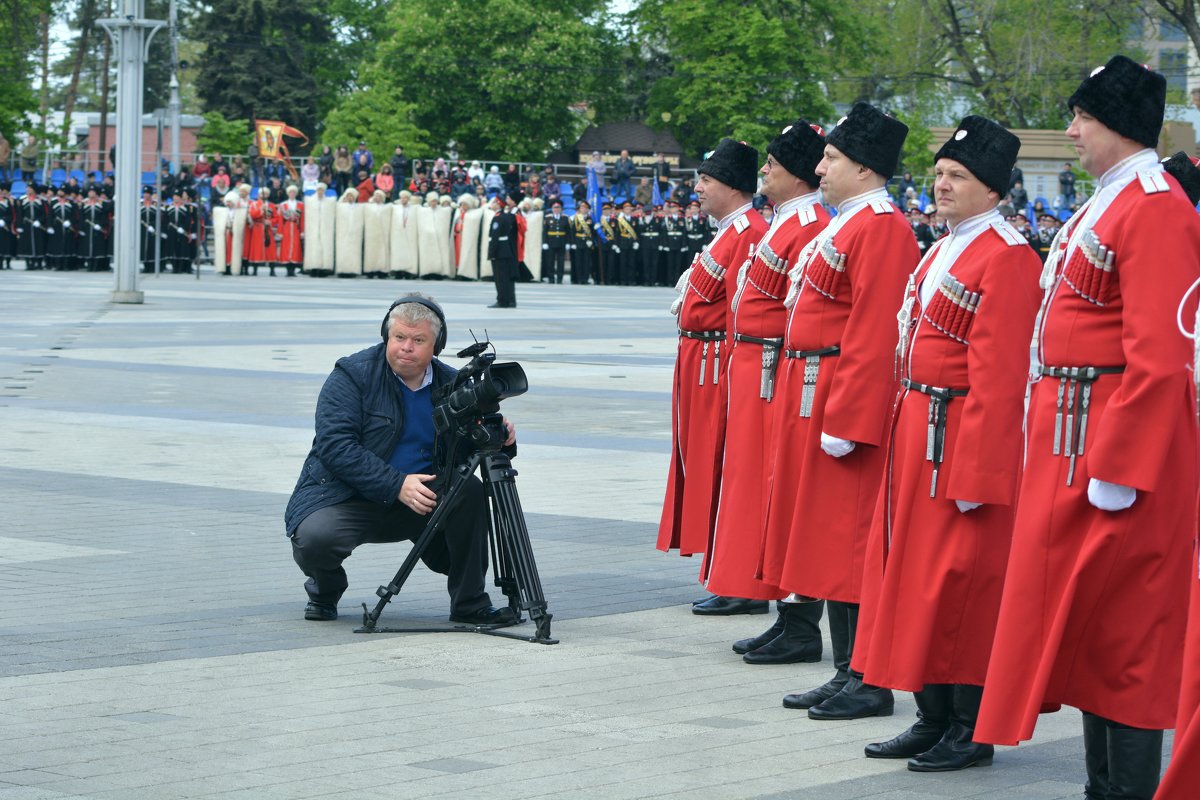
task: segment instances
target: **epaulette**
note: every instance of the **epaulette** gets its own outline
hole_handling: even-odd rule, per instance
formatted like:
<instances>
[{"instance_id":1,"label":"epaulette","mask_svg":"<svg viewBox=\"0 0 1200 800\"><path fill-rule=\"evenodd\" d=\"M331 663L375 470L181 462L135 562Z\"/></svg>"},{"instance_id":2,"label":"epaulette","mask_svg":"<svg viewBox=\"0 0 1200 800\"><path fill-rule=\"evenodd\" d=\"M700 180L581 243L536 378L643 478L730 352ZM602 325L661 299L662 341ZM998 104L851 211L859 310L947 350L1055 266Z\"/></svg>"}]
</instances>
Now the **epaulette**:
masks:
<instances>
[{"instance_id":1,"label":"epaulette","mask_svg":"<svg viewBox=\"0 0 1200 800\"><path fill-rule=\"evenodd\" d=\"M815 204L810 204L799 207L796 215L799 222L802 227L816 222L818 218L815 209Z\"/></svg>"},{"instance_id":2,"label":"epaulette","mask_svg":"<svg viewBox=\"0 0 1200 800\"><path fill-rule=\"evenodd\" d=\"M741 234L750 226L750 222L745 213L742 213L732 224L737 234Z\"/></svg>"},{"instance_id":3,"label":"epaulette","mask_svg":"<svg viewBox=\"0 0 1200 800\"><path fill-rule=\"evenodd\" d=\"M1000 220L992 223L990 227L1011 247L1029 243L1020 233L1007 222L1003 220Z\"/></svg>"},{"instance_id":4,"label":"epaulette","mask_svg":"<svg viewBox=\"0 0 1200 800\"><path fill-rule=\"evenodd\" d=\"M1170 187L1164 176L1163 170L1147 170L1138 172L1137 175L1140 181L1145 194L1153 194L1170 191Z\"/></svg>"},{"instance_id":5,"label":"epaulette","mask_svg":"<svg viewBox=\"0 0 1200 800\"><path fill-rule=\"evenodd\" d=\"M890 201L882 199L878 199L876 200L872 200L869 204L876 215L880 215L892 213L896 209Z\"/></svg>"}]
</instances>

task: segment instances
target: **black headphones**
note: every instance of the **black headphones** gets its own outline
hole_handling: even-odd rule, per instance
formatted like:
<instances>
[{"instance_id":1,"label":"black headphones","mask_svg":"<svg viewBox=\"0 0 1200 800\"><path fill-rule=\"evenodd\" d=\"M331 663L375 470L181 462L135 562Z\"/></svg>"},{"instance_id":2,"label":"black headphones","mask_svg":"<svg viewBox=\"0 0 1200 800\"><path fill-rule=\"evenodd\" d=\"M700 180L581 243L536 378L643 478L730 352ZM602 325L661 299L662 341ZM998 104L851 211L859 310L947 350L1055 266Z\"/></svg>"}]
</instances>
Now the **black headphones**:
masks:
<instances>
[{"instance_id":1,"label":"black headphones","mask_svg":"<svg viewBox=\"0 0 1200 800\"><path fill-rule=\"evenodd\" d=\"M439 332L434 343L434 356L439 355L446 345L448 336L445 314L440 306L436 302L415 294L399 298L391 304L381 324L381 338L386 341L388 334L388 322L392 310L400 304L414 303L421 305L434 312L440 320L441 324Z\"/></svg>"}]
</instances>

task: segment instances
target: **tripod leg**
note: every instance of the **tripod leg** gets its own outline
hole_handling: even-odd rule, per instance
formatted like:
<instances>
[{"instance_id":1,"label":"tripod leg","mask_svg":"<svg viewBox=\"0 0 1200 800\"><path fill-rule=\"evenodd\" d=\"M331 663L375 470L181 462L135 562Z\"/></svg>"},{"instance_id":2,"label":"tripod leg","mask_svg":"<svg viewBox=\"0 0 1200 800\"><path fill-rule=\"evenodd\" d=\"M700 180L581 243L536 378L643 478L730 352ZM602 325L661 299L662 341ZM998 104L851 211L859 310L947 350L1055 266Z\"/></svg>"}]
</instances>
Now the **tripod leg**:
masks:
<instances>
[{"instance_id":1,"label":"tripod leg","mask_svg":"<svg viewBox=\"0 0 1200 800\"><path fill-rule=\"evenodd\" d=\"M364 602L363 628L369 631L374 629L384 608L401 589L433 537L440 529L446 516L452 512L461 498L461 488L474 471L479 462L479 456L473 456L462 471L456 473L421 534L414 543L413 547L390 583L377 589L376 594L380 599L372 611Z\"/></svg>"}]
</instances>

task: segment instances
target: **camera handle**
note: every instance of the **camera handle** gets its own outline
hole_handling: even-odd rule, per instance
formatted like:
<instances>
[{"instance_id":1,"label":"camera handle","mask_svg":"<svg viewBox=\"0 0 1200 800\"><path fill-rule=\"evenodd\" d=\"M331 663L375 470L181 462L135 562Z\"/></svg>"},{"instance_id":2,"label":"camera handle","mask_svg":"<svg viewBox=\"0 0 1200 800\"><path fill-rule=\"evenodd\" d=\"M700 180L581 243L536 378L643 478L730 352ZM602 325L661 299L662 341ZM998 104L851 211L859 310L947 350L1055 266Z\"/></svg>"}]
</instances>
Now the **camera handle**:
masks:
<instances>
[{"instance_id":1,"label":"camera handle","mask_svg":"<svg viewBox=\"0 0 1200 800\"><path fill-rule=\"evenodd\" d=\"M464 465L455 471L447 489L413 547L390 583L377 589L376 594L380 599L372 610L364 603L363 625L354 633L472 632L545 644L556 644L559 640L551 638L550 627L552 616L548 611L515 484L516 473L508 456L500 452L481 453L476 451ZM518 615L518 622L524 622L519 613L526 611L535 625L535 634L531 636L490 625L465 625L401 628L379 628L378 621L384 608L401 589L421 556L442 525L445 517L461 499L462 487L480 464L482 480L493 511L489 520L489 542L496 584L509 600L508 604Z\"/></svg>"}]
</instances>

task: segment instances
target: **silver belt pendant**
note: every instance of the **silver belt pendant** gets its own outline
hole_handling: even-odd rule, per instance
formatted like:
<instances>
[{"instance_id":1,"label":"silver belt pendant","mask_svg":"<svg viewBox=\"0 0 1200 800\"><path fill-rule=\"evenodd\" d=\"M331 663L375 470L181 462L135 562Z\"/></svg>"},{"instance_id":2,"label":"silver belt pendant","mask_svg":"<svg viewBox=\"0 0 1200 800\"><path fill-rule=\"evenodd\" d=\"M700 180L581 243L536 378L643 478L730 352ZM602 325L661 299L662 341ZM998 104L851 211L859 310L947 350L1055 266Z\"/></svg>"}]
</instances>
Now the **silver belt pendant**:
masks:
<instances>
[{"instance_id":1,"label":"silver belt pendant","mask_svg":"<svg viewBox=\"0 0 1200 800\"><path fill-rule=\"evenodd\" d=\"M1070 453L1067 481L1067 487L1072 485L1075 468L1076 457L1083 455L1086 435L1088 411L1090 403L1091 383L1086 381L1079 389L1079 431L1075 450Z\"/></svg>"},{"instance_id":2,"label":"silver belt pendant","mask_svg":"<svg viewBox=\"0 0 1200 800\"><path fill-rule=\"evenodd\" d=\"M927 437L926 460L932 462L934 459L934 455L936 436L936 400L930 397L927 419Z\"/></svg>"},{"instance_id":3,"label":"silver belt pendant","mask_svg":"<svg viewBox=\"0 0 1200 800\"><path fill-rule=\"evenodd\" d=\"M821 360L821 355L810 355L805 357L801 403L799 417L804 418L811 418L813 406L815 399L815 393Z\"/></svg>"},{"instance_id":4,"label":"silver belt pendant","mask_svg":"<svg viewBox=\"0 0 1200 800\"><path fill-rule=\"evenodd\" d=\"M1060 378L1060 384L1057 391L1056 410L1052 455L1060 455L1060 445L1062 433L1063 411L1064 397L1066 389L1067 378L1065 376Z\"/></svg>"},{"instance_id":5,"label":"silver belt pendant","mask_svg":"<svg viewBox=\"0 0 1200 800\"><path fill-rule=\"evenodd\" d=\"M705 376L709 345L709 340L704 340L702 347L702 358L700 367L699 384L701 386L705 385Z\"/></svg>"},{"instance_id":6,"label":"silver belt pendant","mask_svg":"<svg viewBox=\"0 0 1200 800\"><path fill-rule=\"evenodd\" d=\"M760 388L760 398L770 402L773 398L776 371L778 363L779 348L768 345L763 345L762 356L762 372Z\"/></svg>"},{"instance_id":7,"label":"silver belt pendant","mask_svg":"<svg viewBox=\"0 0 1200 800\"><path fill-rule=\"evenodd\" d=\"M1063 453L1068 454L1074 457L1073 448L1073 431L1075 419L1074 409L1076 386L1076 382L1068 377L1068 382L1066 404L1066 423L1063 435L1064 440L1063 445ZM1070 484L1070 478L1068 477L1068 487Z\"/></svg>"},{"instance_id":8,"label":"silver belt pendant","mask_svg":"<svg viewBox=\"0 0 1200 800\"><path fill-rule=\"evenodd\" d=\"M717 339L714 343L713 351L714 353L712 382L714 386L719 384L720 357L721 345L721 340Z\"/></svg>"},{"instance_id":9,"label":"silver belt pendant","mask_svg":"<svg viewBox=\"0 0 1200 800\"><path fill-rule=\"evenodd\" d=\"M933 455L932 460L933 465L929 498L935 498L940 466L943 459L944 452L946 420L947 414L947 404L936 397L931 397L930 401L931 407L931 414L934 418L933 431Z\"/></svg>"}]
</instances>

